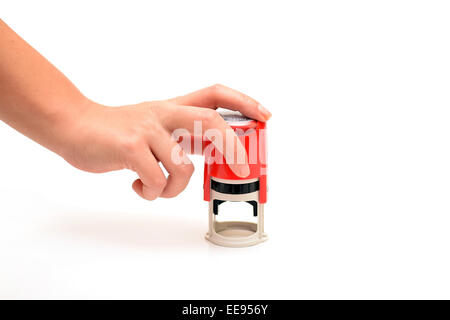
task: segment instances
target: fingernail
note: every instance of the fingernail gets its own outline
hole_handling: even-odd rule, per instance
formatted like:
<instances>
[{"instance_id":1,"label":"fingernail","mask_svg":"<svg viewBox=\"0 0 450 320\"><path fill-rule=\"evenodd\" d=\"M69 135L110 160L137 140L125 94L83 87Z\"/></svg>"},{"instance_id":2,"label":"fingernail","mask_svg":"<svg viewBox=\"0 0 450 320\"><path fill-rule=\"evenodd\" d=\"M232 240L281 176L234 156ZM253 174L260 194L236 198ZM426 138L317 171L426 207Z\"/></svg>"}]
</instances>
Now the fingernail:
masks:
<instances>
[{"instance_id":1,"label":"fingernail","mask_svg":"<svg viewBox=\"0 0 450 320\"><path fill-rule=\"evenodd\" d=\"M237 167L236 168L236 172L234 173L240 177L244 178L248 176L249 176L250 172L249 166L247 165L241 165Z\"/></svg>"},{"instance_id":2,"label":"fingernail","mask_svg":"<svg viewBox=\"0 0 450 320\"><path fill-rule=\"evenodd\" d=\"M271 112L270 112L260 104L259 103L258 108L260 112L263 116L265 120L271 119L269 118L272 116Z\"/></svg>"}]
</instances>

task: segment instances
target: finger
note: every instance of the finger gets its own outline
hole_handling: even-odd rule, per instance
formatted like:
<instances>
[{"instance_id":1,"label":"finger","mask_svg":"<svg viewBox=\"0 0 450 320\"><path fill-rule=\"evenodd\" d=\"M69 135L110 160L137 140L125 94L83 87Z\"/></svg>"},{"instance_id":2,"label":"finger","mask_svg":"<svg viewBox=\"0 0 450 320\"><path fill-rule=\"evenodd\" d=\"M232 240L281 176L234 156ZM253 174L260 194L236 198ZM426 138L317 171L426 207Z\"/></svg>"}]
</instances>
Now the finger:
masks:
<instances>
[{"instance_id":1,"label":"finger","mask_svg":"<svg viewBox=\"0 0 450 320\"><path fill-rule=\"evenodd\" d=\"M243 114L251 118L261 121L266 121L271 117L271 113L258 102L250 97L240 92L222 85L217 84L183 96L172 99L175 103L183 105L188 105L216 109L220 107L241 112Z\"/></svg>"},{"instance_id":2,"label":"finger","mask_svg":"<svg viewBox=\"0 0 450 320\"><path fill-rule=\"evenodd\" d=\"M134 182L132 186L135 192L143 198L149 200L154 200L160 196L164 189L167 183L166 177L165 176L153 155L151 153L149 149L144 150L146 151L141 152L135 156L132 160L133 168L137 173L140 179L138 179Z\"/></svg>"},{"instance_id":3,"label":"finger","mask_svg":"<svg viewBox=\"0 0 450 320\"><path fill-rule=\"evenodd\" d=\"M170 132L181 128L187 130L194 136L202 135L209 139L213 143L215 147L224 157L226 162L232 171L239 177L247 177L250 172L248 164L248 160L246 151L240 140L235 133L222 117L214 110L188 106L179 106L171 110L173 114L169 116L164 124Z\"/></svg>"},{"instance_id":4,"label":"finger","mask_svg":"<svg viewBox=\"0 0 450 320\"><path fill-rule=\"evenodd\" d=\"M151 143L150 146L153 153L163 164L169 174L166 185L160 196L162 197L169 198L174 197L183 191L186 187L194 171L194 166L178 143L173 140L168 132L165 132L165 136L158 139L151 139Z\"/></svg>"}]
</instances>

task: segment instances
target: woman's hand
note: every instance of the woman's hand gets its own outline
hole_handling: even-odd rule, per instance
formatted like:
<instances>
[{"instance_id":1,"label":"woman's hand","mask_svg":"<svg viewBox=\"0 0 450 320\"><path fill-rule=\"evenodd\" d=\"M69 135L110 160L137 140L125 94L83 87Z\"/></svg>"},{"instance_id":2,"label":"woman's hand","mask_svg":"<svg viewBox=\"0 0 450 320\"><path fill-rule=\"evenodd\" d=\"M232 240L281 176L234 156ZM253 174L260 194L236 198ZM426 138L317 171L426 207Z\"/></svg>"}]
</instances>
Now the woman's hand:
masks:
<instances>
[{"instance_id":1,"label":"woman's hand","mask_svg":"<svg viewBox=\"0 0 450 320\"><path fill-rule=\"evenodd\" d=\"M180 146L171 136L173 131L180 128L186 129L194 135L194 121L201 121L203 132L209 129L216 129L226 138L226 130L231 129L214 109L220 107L236 110L252 118L262 121L268 120L271 114L256 101L241 93L221 85L215 85L187 95L164 101L145 102L140 104L120 107L106 107L91 102L69 121L64 121L65 125L61 127L66 138L61 146L54 148L71 164L79 169L91 172L105 172L114 170L127 169L135 171L140 177L133 184L133 189L143 198L153 200L159 197L174 197L184 190L194 170L193 166ZM237 163L232 159L245 159L245 149L233 132L233 148L229 151L222 143L214 141L215 147L223 153L231 169L237 175L245 178L249 173L248 163ZM170 175L166 178L159 165L160 161ZM182 159L181 163L172 159L175 153Z\"/></svg>"}]
</instances>

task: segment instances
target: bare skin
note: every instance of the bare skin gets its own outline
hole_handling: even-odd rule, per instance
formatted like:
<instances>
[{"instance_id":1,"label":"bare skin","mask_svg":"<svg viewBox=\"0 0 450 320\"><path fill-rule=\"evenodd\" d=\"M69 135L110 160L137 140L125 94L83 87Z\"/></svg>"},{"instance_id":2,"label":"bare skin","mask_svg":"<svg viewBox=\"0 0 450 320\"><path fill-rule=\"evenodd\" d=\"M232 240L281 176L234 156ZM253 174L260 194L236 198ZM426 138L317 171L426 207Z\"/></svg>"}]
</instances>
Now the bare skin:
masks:
<instances>
[{"instance_id":1,"label":"bare skin","mask_svg":"<svg viewBox=\"0 0 450 320\"><path fill-rule=\"evenodd\" d=\"M174 197L184 190L194 170L193 166L177 143L171 137L171 132L180 127L192 132L194 120L202 121L203 130L214 128L222 132L230 128L214 109L220 107L236 110L252 118L262 121L268 120L271 114L256 101L242 93L221 85L214 85L187 95L162 101L145 102L133 105L117 107L108 107L89 100L56 68L0 20L0 120L47 148L58 154L72 165L82 170L97 173L126 169L134 170L140 176L132 185L137 194L148 200L153 200L159 197ZM245 178L249 173L248 163L230 163L230 168L237 175ZM234 135L235 140L232 159L245 154L245 149ZM173 148L179 148L179 154L186 160L179 164L174 163L171 158ZM166 177L160 167L161 162L170 175ZM217 145L218 150L224 150L224 156L228 159L225 147Z\"/></svg>"}]
</instances>

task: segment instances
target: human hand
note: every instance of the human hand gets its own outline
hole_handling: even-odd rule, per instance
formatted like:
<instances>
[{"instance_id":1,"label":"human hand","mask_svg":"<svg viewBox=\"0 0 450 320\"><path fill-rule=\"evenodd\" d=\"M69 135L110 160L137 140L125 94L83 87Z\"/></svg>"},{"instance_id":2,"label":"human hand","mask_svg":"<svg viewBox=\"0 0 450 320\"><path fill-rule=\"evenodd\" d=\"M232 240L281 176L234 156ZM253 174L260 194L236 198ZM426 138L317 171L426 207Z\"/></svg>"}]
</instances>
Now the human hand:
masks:
<instances>
[{"instance_id":1,"label":"human hand","mask_svg":"<svg viewBox=\"0 0 450 320\"><path fill-rule=\"evenodd\" d=\"M60 154L72 165L82 170L99 173L127 168L134 171L140 176L133 184L133 188L137 194L148 200L153 200L159 197L171 198L177 195L185 189L194 170L193 165L179 145L171 136L172 131L181 128L187 129L192 135L194 130L194 121L202 121L202 130L217 129L226 137L226 129L232 130L214 109L220 107L236 110L249 117L261 121L269 120L271 114L253 99L239 92L221 85L216 85L170 100L147 102L121 107L109 107L90 103L78 113L69 126L64 126L66 141L63 146L58 148ZM247 159L245 150L234 132L231 137L234 139L232 151L225 148L226 143L212 142L224 156L232 171L241 178L249 175L248 163L235 163L234 159ZM183 161L175 164L172 155L176 152ZM159 165L160 161L170 175L166 178Z\"/></svg>"},{"instance_id":2,"label":"human hand","mask_svg":"<svg viewBox=\"0 0 450 320\"><path fill-rule=\"evenodd\" d=\"M192 133L195 121L201 121L203 130L215 129L219 131L224 141L213 141L214 147L223 154L232 171L238 176L245 177L250 173L247 163L235 163L234 158L247 160L244 149L236 135L214 109L221 107L239 111L253 119L265 121L270 117L270 113L259 105L256 101L241 93L221 85L215 85L187 95L164 101L145 102L140 104L120 107L108 107L97 104L86 98L66 77L3 22L0 19L0 120L47 148L57 153L77 168L92 172L105 172L127 168L136 171L140 178L133 183L134 190L145 199L153 200L158 197L173 197L185 188L193 171L193 165L170 134L175 130L183 127ZM175 163L172 158L174 150L183 161ZM160 161L169 173L167 179L159 166ZM226 131L232 131L231 137L227 136ZM233 143L226 142L229 137Z\"/></svg>"}]
</instances>

